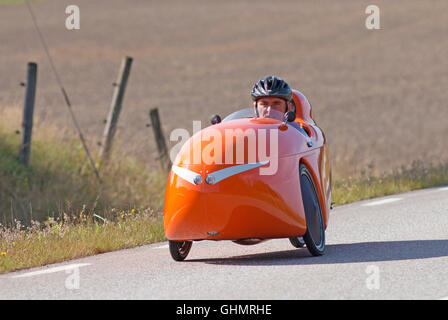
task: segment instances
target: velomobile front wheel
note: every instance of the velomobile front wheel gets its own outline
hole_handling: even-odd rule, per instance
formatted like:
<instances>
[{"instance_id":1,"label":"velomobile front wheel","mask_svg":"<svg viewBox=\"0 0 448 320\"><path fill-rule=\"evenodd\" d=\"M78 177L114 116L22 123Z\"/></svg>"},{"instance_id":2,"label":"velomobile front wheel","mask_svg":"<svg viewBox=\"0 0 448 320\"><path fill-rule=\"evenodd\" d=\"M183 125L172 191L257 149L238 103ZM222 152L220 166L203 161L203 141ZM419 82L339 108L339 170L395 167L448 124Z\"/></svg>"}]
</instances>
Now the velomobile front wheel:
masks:
<instances>
[{"instance_id":1,"label":"velomobile front wheel","mask_svg":"<svg viewBox=\"0 0 448 320\"><path fill-rule=\"evenodd\" d=\"M185 259L190 251L190 250L192 246L192 241L171 241L170 239L169 243L169 247L172 258L177 261L181 261Z\"/></svg>"},{"instance_id":2,"label":"velomobile front wheel","mask_svg":"<svg viewBox=\"0 0 448 320\"><path fill-rule=\"evenodd\" d=\"M305 165L301 164L300 167L300 178L302 197L306 220L307 230L303 238L310 253L315 256L319 256L323 254L325 250L325 230L322 212L316 188L311 174Z\"/></svg>"},{"instance_id":3,"label":"velomobile front wheel","mask_svg":"<svg viewBox=\"0 0 448 320\"><path fill-rule=\"evenodd\" d=\"M292 237L290 238L289 239L290 243L296 248L301 248L305 246L305 241L304 243L303 237Z\"/></svg>"}]
</instances>

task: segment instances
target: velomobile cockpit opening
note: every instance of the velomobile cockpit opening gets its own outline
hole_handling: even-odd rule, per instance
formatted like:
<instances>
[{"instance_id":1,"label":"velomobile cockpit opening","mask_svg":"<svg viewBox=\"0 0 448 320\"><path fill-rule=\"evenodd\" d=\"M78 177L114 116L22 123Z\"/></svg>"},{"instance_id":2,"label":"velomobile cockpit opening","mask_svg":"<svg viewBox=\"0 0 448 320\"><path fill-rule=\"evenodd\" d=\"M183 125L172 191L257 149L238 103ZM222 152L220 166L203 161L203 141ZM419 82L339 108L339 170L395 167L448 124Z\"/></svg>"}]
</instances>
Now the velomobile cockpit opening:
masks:
<instances>
[{"instance_id":1,"label":"velomobile cockpit opening","mask_svg":"<svg viewBox=\"0 0 448 320\"><path fill-rule=\"evenodd\" d=\"M255 118L256 116L254 108L244 108L246 109L241 109L234 112L225 117L222 121L223 122L224 122L237 119L248 118Z\"/></svg>"},{"instance_id":2,"label":"velomobile cockpit opening","mask_svg":"<svg viewBox=\"0 0 448 320\"><path fill-rule=\"evenodd\" d=\"M257 115L254 108L245 108L236 111L230 114L223 119L222 122L225 122L237 119L250 118L257 118ZM308 137L309 133L301 127L299 123L295 121L290 122L284 121L285 116L286 115L281 112L276 110L271 110L269 115L268 118L270 118L278 120L284 122L298 130L303 134Z\"/></svg>"}]
</instances>

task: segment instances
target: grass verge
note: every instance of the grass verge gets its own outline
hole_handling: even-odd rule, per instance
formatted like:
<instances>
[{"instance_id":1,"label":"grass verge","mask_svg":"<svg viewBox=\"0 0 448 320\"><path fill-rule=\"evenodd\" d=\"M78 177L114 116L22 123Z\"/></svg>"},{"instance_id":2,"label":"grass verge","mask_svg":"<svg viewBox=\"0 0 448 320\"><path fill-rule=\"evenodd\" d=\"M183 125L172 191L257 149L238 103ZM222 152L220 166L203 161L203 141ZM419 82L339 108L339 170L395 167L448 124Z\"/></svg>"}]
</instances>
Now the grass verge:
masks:
<instances>
[{"instance_id":1,"label":"grass verge","mask_svg":"<svg viewBox=\"0 0 448 320\"><path fill-rule=\"evenodd\" d=\"M448 185L448 163L433 164L420 161L415 161L408 167L404 166L391 172L378 175L372 173L368 174L364 171L361 172L360 177L336 180L333 184L332 196L337 205L345 204L361 200L363 200L425 188Z\"/></svg>"},{"instance_id":2,"label":"grass verge","mask_svg":"<svg viewBox=\"0 0 448 320\"><path fill-rule=\"evenodd\" d=\"M44 223L33 222L33 226L23 230L19 224L14 228L4 228L0 230L0 248L2 248L0 259L0 273L49 264L86 256L128 248L164 240L164 236L162 219L156 217L149 211L143 212L121 212L119 221L104 221L89 217L82 217L80 221L67 218L63 221L56 221L50 219Z\"/></svg>"},{"instance_id":3,"label":"grass verge","mask_svg":"<svg viewBox=\"0 0 448 320\"><path fill-rule=\"evenodd\" d=\"M0 273L43 265L104 252L128 248L164 240L162 212L166 174L157 170L149 170L146 165L126 155L113 153L107 163L101 165L100 172L103 183L99 184L91 170L82 149L77 141L69 140L62 141L52 138L53 134L37 135L33 138L30 167L18 163L19 136L9 129L0 126Z\"/></svg>"}]
</instances>

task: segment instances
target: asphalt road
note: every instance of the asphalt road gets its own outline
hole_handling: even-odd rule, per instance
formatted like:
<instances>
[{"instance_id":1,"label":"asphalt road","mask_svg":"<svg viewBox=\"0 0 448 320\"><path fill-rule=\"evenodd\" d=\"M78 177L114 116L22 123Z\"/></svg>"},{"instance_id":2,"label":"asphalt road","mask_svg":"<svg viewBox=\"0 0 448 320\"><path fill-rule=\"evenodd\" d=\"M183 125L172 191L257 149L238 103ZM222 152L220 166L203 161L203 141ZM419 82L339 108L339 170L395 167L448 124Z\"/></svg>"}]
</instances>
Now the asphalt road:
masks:
<instances>
[{"instance_id":1,"label":"asphalt road","mask_svg":"<svg viewBox=\"0 0 448 320\"><path fill-rule=\"evenodd\" d=\"M189 256L184 262L175 262L170 256L167 243L160 243L75 260L64 263L6 274L0 276L0 299L7 299L448 299L448 187L416 191L337 207L331 213L330 223L327 232L327 250L324 256L312 257L305 248L294 249L287 239L271 240L255 246L240 246L228 241L222 242L195 242Z\"/></svg>"}]
</instances>

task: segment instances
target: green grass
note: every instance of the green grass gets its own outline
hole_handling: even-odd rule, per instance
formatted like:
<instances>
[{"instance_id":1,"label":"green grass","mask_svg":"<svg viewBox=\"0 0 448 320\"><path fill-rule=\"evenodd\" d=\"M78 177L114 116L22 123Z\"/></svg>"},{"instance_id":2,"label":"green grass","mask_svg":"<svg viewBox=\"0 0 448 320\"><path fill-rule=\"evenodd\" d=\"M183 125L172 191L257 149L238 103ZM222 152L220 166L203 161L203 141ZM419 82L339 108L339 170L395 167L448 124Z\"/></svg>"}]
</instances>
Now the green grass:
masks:
<instances>
[{"instance_id":1,"label":"green grass","mask_svg":"<svg viewBox=\"0 0 448 320\"><path fill-rule=\"evenodd\" d=\"M384 173L380 175L376 175L371 172L362 171L359 177L335 180L333 184L332 197L336 205L340 205L362 200L420 189L424 188L440 186L448 184L448 163L433 164L420 161L415 161L408 167L404 167L394 170L389 173Z\"/></svg>"},{"instance_id":2,"label":"green grass","mask_svg":"<svg viewBox=\"0 0 448 320\"><path fill-rule=\"evenodd\" d=\"M111 251L134 247L164 240L164 235L162 219L155 217L151 211L137 212L120 212L120 218L113 221L107 221L83 215L81 219L73 220L55 221L51 219L42 224L34 222L32 227L25 229L20 228L20 224L15 229L8 228L0 229L0 273L49 264L62 261Z\"/></svg>"},{"instance_id":3,"label":"green grass","mask_svg":"<svg viewBox=\"0 0 448 320\"><path fill-rule=\"evenodd\" d=\"M83 210L96 213L107 218L111 218L111 209L123 210L151 208L156 211L161 212L167 174L157 170L149 171L145 165L129 157L114 154L107 165L103 165L100 169L100 173L103 183L99 184L87 161L83 150L77 141L67 141L62 143L48 139L42 140L34 138L32 146L30 166L20 165L17 160L18 156L19 136L0 130L0 223L9 224L15 219L20 220L29 227L31 220L43 221L50 217L59 217L63 214L76 215Z\"/></svg>"},{"instance_id":4,"label":"green grass","mask_svg":"<svg viewBox=\"0 0 448 320\"><path fill-rule=\"evenodd\" d=\"M103 182L100 186L87 162L83 151L77 141L58 141L48 137L34 138L31 155L31 165L27 167L19 164L17 160L19 136L0 128L0 273L44 265L105 252L134 247L164 240L162 205L167 174L155 170L151 171L144 165L126 155L114 154L108 164L102 164L100 172ZM362 172L355 178L333 180L333 200L339 205L365 199L423 188L448 184L448 163L435 165L415 161L411 166L380 175L374 174L372 168Z\"/></svg>"},{"instance_id":5,"label":"green grass","mask_svg":"<svg viewBox=\"0 0 448 320\"><path fill-rule=\"evenodd\" d=\"M127 248L164 240L162 212L164 192L167 174L156 169L150 171L145 165L126 155L112 154L107 164L101 164L100 173L103 183L99 184L88 163L82 148L77 141L58 141L47 136L33 138L30 167L18 163L19 136L0 127L0 273L52 263L99 253Z\"/></svg>"}]
</instances>

